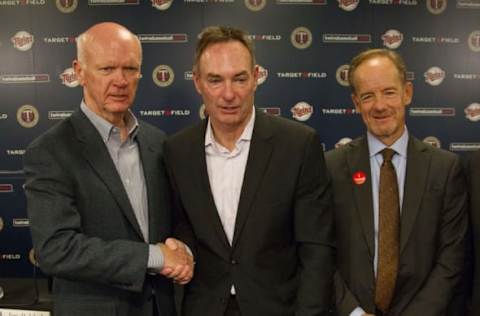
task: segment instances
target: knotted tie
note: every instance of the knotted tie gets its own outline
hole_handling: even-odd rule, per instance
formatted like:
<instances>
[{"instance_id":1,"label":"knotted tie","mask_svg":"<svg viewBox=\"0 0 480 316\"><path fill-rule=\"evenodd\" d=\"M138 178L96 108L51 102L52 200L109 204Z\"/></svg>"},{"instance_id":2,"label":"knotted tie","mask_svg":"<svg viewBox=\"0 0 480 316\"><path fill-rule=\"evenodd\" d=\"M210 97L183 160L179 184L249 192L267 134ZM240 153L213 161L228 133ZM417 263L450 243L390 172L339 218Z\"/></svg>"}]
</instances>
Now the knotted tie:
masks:
<instances>
[{"instance_id":1,"label":"knotted tie","mask_svg":"<svg viewBox=\"0 0 480 316\"><path fill-rule=\"evenodd\" d=\"M379 215L378 258L377 273L375 295L375 303L378 309L384 313L387 313L394 293L398 270L399 254L399 242L400 232L399 234L400 218L399 197L397 179L395 169L392 163L392 158L395 153L391 148L382 149L383 163L380 169L379 196Z\"/></svg>"}]
</instances>

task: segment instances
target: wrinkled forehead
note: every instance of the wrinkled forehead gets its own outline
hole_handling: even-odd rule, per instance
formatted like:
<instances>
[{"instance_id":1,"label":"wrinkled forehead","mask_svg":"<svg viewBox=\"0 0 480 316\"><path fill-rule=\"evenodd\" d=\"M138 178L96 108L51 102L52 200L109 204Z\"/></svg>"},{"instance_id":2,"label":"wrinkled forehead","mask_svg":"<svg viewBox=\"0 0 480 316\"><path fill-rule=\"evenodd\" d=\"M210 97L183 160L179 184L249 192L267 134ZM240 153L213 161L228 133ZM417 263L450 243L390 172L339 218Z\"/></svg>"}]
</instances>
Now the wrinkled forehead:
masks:
<instances>
[{"instance_id":1,"label":"wrinkled forehead","mask_svg":"<svg viewBox=\"0 0 480 316\"><path fill-rule=\"evenodd\" d=\"M383 78L387 78L397 83L402 83L402 77L394 62L390 59L383 56L374 57L367 59L358 65L355 70L352 78L356 87L360 83L366 80L374 80Z\"/></svg>"},{"instance_id":2,"label":"wrinkled forehead","mask_svg":"<svg viewBox=\"0 0 480 316\"><path fill-rule=\"evenodd\" d=\"M134 40L107 40L97 39L92 41L85 46L85 49L87 54L87 58L93 61L97 61L104 60L120 62L130 62L141 63L142 56L140 55L142 54L140 45Z\"/></svg>"}]
</instances>

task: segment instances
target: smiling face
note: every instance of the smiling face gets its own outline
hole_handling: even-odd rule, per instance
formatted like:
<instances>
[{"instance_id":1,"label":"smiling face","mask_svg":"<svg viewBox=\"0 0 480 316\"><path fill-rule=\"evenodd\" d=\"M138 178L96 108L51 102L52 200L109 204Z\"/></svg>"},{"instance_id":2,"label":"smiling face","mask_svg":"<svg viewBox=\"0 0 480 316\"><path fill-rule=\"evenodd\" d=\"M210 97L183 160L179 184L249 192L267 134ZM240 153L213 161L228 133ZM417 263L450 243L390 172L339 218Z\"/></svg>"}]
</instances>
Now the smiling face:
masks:
<instances>
[{"instance_id":1,"label":"smiling face","mask_svg":"<svg viewBox=\"0 0 480 316\"><path fill-rule=\"evenodd\" d=\"M247 123L252 113L254 100L254 94L257 84L257 68L252 66L252 58L247 48L241 43L237 41L228 41L209 45L203 52L199 59L198 64L194 73L194 80L195 86L198 92L202 97L205 105L205 109L209 116L212 125L215 131L226 131L241 134Z\"/></svg>"},{"instance_id":2,"label":"smiling face","mask_svg":"<svg viewBox=\"0 0 480 316\"><path fill-rule=\"evenodd\" d=\"M140 76L141 58L141 48L137 39L127 30L107 25L100 31L98 27L87 31L88 35L82 44L82 60L76 60L73 64L80 83L83 87L85 103L91 110L111 123L115 125L122 122L124 114L128 111L134 100ZM107 30L103 30L106 26Z\"/></svg>"},{"instance_id":3,"label":"smiling face","mask_svg":"<svg viewBox=\"0 0 480 316\"><path fill-rule=\"evenodd\" d=\"M413 93L413 88L411 82L402 82L400 74L392 61L388 58L384 56L375 56L366 60L357 67L353 75L353 81L355 88L352 97L356 110L360 112L363 120L370 132L387 146L391 145L403 134L405 122L405 108L410 104Z\"/></svg>"}]
</instances>

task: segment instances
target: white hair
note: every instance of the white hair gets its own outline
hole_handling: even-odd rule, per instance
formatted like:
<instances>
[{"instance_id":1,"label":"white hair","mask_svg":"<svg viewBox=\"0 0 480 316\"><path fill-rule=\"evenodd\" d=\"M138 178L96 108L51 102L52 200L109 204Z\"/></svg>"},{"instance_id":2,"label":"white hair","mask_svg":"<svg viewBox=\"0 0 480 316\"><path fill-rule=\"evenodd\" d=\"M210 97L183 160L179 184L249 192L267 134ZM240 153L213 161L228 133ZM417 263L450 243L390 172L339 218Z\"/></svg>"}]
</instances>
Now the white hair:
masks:
<instances>
[{"instance_id":1,"label":"white hair","mask_svg":"<svg viewBox=\"0 0 480 316\"><path fill-rule=\"evenodd\" d=\"M77 58L78 62L84 66L85 68L86 64L86 49L88 41L92 39L92 35L89 34L88 30L79 35L76 39ZM130 35L134 37L137 43L140 50L140 62L142 62L143 51L140 39L135 34L131 33L128 29L123 29L125 30L121 34L125 36L125 38Z\"/></svg>"}]
</instances>

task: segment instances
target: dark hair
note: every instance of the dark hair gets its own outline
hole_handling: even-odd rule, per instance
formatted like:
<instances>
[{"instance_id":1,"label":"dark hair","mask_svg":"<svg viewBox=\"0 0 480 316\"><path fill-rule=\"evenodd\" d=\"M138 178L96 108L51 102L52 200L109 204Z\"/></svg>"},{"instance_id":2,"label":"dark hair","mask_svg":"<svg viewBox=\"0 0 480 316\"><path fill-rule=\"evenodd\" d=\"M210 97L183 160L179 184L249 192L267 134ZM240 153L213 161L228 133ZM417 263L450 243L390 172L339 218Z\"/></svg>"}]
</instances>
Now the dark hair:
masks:
<instances>
[{"instance_id":1,"label":"dark hair","mask_svg":"<svg viewBox=\"0 0 480 316\"><path fill-rule=\"evenodd\" d=\"M196 47L195 57L193 69L194 71L198 71L198 67L201 56L208 46L213 44L234 41L238 41L246 47L250 54L251 57L252 69L255 65L254 46L252 42L245 31L236 28L223 26L209 26L204 28L199 36L199 40Z\"/></svg>"}]
</instances>

